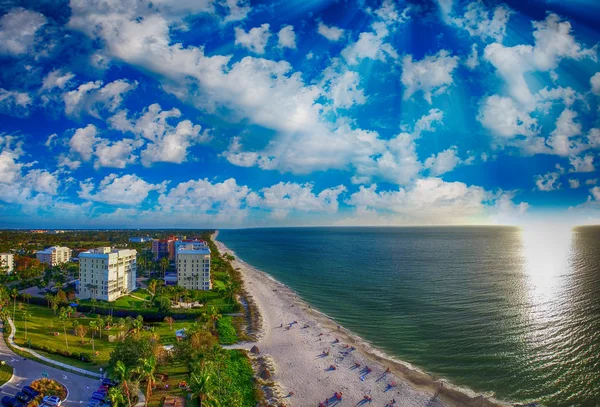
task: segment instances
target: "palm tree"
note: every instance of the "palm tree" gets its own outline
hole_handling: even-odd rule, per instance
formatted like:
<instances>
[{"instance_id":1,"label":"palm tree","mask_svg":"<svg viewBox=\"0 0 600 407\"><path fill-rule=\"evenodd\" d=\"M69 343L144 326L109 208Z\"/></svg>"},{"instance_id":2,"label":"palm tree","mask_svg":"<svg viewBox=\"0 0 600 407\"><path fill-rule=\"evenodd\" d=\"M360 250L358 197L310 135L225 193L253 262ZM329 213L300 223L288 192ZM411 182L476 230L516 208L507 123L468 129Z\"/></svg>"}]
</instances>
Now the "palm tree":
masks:
<instances>
[{"instance_id":1,"label":"palm tree","mask_svg":"<svg viewBox=\"0 0 600 407\"><path fill-rule=\"evenodd\" d=\"M164 322L166 322L169 326L172 331L173 327L174 320L171 316L167 316L164 318Z\"/></svg>"},{"instance_id":2,"label":"palm tree","mask_svg":"<svg viewBox=\"0 0 600 407\"><path fill-rule=\"evenodd\" d=\"M15 319L16 307L16 299L18 295L19 294L17 289L13 288L10 293L10 294L13 299L13 320Z\"/></svg>"},{"instance_id":3,"label":"palm tree","mask_svg":"<svg viewBox=\"0 0 600 407\"><path fill-rule=\"evenodd\" d=\"M160 265L162 269L163 273L163 279L165 276L165 272L168 267L169 267L169 260L167 257L163 257L160 261Z\"/></svg>"},{"instance_id":4,"label":"palm tree","mask_svg":"<svg viewBox=\"0 0 600 407\"><path fill-rule=\"evenodd\" d=\"M95 353L94 334L98 326L98 322L93 320L89 322L89 326L91 333L92 340L92 344L94 355Z\"/></svg>"},{"instance_id":5,"label":"palm tree","mask_svg":"<svg viewBox=\"0 0 600 407\"><path fill-rule=\"evenodd\" d=\"M156 359L152 356L148 358L140 358L139 361L140 365L136 369L136 373L140 374L140 381L146 380L146 388L145 407L148 407L148 402L152 392L152 388L156 380L155 376L156 366Z\"/></svg>"},{"instance_id":6,"label":"palm tree","mask_svg":"<svg viewBox=\"0 0 600 407\"><path fill-rule=\"evenodd\" d=\"M207 315L212 324L213 330L214 331L216 331L216 324L217 322L222 316L219 312L217 308L211 305L208 309L208 315Z\"/></svg>"},{"instance_id":7,"label":"palm tree","mask_svg":"<svg viewBox=\"0 0 600 407\"><path fill-rule=\"evenodd\" d=\"M107 396L109 401L111 402L111 406L116 407L120 407L124 405L125 405L125 398L120 388L116 387L111 387L108 392Z\"/></svg>"},{"instance_id":8,"label":"palm tree","mask_svg":"<svg viewBox=\"0 0 600 407\"><path fill-rule=\"evenodd\" d=\"M100 316L98 316L96 320L97 322L100 334L99 336L101 340L102 337L102 331L104 327L105 322L103 318Z\"/></svg>"},{"instance_id":9,"label":"palm tree","mask_svg":"<svg viewBox=\"0 0 600 407\"><path fill-rule=\"evenodd\" d=\"M128 383L131 378L131 371L122 361L118 360L115 365L113 369L111 374L113 378L117 380L123 387L128 405L131 407L132 403L131 402L131 396Z\"/></svg>"},{"instance_id":10,"label":"palm tree","mask_svg":"<svg viewBox=\"0 0 600 407\"><path fill-rule=\"evenodd\" d=\"M92 310L92 312L95 312L96 308L96 304L97 302L96 298L92 298L90 299L90 303Z\"/></svg>"},{"instance_id":11,"label":"palm tree","mask_svg":"<svg viewBox=\"0 0 600 407\"><path fill-rule=\"evenodd\" d=\"M235 295L238 291L240 287L240 283L228 281L224 288L224 291L228 299L229 305L232 302Z\"/></svg>"},{"instance_id":12,"label":"palm tree","mask_svg":"<svg viewBox=\"0 0 600 407\"><path fill-rule=\"evenodd\" d=\"M65 343L67 351L69 350L68 343L67 335L66 330L66 322L68 319L67 312L65 308L63 307L60 308L59 316L59 320L62 321L65 338Z\"/></svg>"},{"instance_id":13,"label":"palm tree","mask_svg":"<svg viewBox=\"0 0 600 407\"><path fill-rule=\"evenodd\" d=\"M191 393L198 398L199 407L203 407L203 402L205 406L214 405L216 401L212 395L213 386L212 381L212 375L206 368L202 368L198 373L192 373L190 376L190 381L189 385Z\"/></svg>"},{"instance_id":14,"label":"palm tree","mask_svg":"<svg viewBox=\"0 0 600 407\"><path fill-rule=\"evenodd\" d=\"M140 316L142 315L138 315L134 321L133 319L133 329L135 333L140 333L143 327L143 317Z\"/></svg>"},{"instance_id":15,"label":"palm tree","mask_svg":"<svg viewBox=\"0 0 600 407\"><path fill-rule=\"evenodd\" d=\"M48 293L43 297L47 300L47 305L49 310L50 308L52 298L52 294Z\"/></svg>"},{"instance_id":16,"label":"palm tree","mask_svg":"<svg viewBox=\"0 0 600 407\"><path fill-rule=\"evenodd\" d=\"M24 323L25 329L25 341L27 338L27 322L28 318L32 315L29 312L25 311L23 311L22 315Z\"/></svg>"}]
</instances>

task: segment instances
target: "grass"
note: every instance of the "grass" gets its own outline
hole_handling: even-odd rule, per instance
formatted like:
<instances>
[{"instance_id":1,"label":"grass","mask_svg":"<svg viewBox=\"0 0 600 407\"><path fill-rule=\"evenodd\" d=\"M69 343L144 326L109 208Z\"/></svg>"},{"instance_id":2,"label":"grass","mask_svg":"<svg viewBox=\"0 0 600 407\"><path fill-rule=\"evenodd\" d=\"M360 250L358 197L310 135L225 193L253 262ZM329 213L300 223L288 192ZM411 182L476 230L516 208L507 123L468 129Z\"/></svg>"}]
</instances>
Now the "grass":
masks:
<instances>
[{"instance_id":1,"label":"grass","mask_svg":"<svg viewBox=\"0 0 600 407\"><path fill-rule=\"evenodd\" d=\"M64 335L63 325L53 313L53 311L39 305L25 305L24 309L30 314L27 321L27 338L25 338L25 323L23 319L23 310L17 310L14 321L17 329L14 339L16 344L25 348L29 347L29 341L31 341L31 349L54 360L92 371L99 372L100 367L104 369L108 366L110 354L116 345L118 339L113 337L113 342L109 342L109 335L115 336L121 331L114 325L110 331L103 330L101 339L96 331L94 342L94 348L99 354L93 358L93 363L87 363L76 358L79 354L84 354L91 359L93 354L90 331L84 338L84 343L73 333L73 322L77 321L82 325L89 326L89 322L95 319L88 316L77 318L73 316L66 324L68 347L68 351L76 357L68 356ZM175 344L175 330L190 326L194 321L178 321L173 324L172 331L166 322L144 324L154 328L159 335L162 344ZM54 336L52 332L58 332L59 336Z\"/></svg>"},{"instance_id":2,"label":"grass","mask_svg":"<svg viewBox=\"0 0 600 407\"><path fill-rule=\"evenodd\" d=\"M217 330L220 344L229 345L238 342L238 336L235 328L233 324L233 318L229 316L223 316L217 323Z\"/></svg>"},{"instance_id":3,"label":"grass","mask_svg":"<svg viewBox=\"0 0 600 407\"><path fill-rule=\"evenodd\" d=\"M13 374L13 368L5 362L2 362L2 364L0 364L0 386L4 384L11 379L11 378Z\"/></svg>"},{"instance_id":4,"label":"grass","mask_svg":"<svg viewBox=\"0 0 600 407\"><path fill-rule=\"evenodd\" d=\"M189 382L189 370L186 362L179 361L175 361L159 368L156 373L169 375L168 376L167 380L163 382L161 381L164 385L168 385L168 389L161 385L156 387L148 401L148 405L151 407L157 407L162 406L162 401L164 397L168 395L173 396L181 396L187 399L187 392L184 390L179 388L178 385L181 381Z\"/></svg>"}]
</instances>

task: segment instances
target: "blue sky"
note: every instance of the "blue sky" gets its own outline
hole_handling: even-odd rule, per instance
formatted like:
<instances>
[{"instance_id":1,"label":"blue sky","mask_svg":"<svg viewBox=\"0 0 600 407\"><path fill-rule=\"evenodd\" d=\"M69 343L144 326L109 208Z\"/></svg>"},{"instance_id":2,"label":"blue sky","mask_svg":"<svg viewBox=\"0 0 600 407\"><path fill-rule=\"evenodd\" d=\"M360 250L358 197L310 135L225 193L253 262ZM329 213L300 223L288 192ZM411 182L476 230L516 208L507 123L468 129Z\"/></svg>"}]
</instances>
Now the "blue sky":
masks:
<instances>
[{"instance_id":1,"label":"blue sky","mask_svg":"<svg viewBox=\"0 0 600 407\"><path fill-rule=\"evenodd\" d=\"M594 1L397 1L335 1L157 0L73 0L2 3L0 12L0 227L239 227L295 225L523 224L531 221L579 223L597 223L600 212L599 150L600 146L600 67L598 56L600 6Z\"/></svg>"}]
</instances>

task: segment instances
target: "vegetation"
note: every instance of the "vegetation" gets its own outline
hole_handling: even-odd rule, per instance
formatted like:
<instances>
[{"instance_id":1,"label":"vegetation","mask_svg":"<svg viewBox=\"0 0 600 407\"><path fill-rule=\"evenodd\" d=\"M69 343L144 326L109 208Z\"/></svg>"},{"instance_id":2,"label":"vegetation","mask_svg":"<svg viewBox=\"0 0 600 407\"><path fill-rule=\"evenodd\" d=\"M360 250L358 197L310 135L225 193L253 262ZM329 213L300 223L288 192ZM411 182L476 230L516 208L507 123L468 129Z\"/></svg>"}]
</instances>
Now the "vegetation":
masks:
<instances>
[{"instance_id":1,"label":"vegetation","mask_svg":"<svg viewBox=\"0 0 600 407\"><path fill-rule=\"evenodd\" d=\"M42 400L44 396L58 396L63 401L67 396L67 389L63 385L56 381L51 379L44 378L33 381L30 386L40 393L29 405L31 407L35 407L42 404Z\"/></svg>"},{"instance_id":2,"label":"vegetation","mask_svg":"<svg viewBox=\"0 0 600 407\"><path fill-rule=\"evenodd\" d=\"M238 338L236 330L233 324L233 317L225 316L220 319L217 323L217 330L219 341L222 344L228 345L238 342Z\"/></svg>"},{"instance_id":3,"label":"vegetation","mask_svg":"<svg viewBox=\"0 0 600 407\"><path fill-rule=\"evenodd\" d=\"M4 361L0 361L0 386L2 385L11 379L13 372L13 367L8 364Z\"/></svg>"}]
</instances>

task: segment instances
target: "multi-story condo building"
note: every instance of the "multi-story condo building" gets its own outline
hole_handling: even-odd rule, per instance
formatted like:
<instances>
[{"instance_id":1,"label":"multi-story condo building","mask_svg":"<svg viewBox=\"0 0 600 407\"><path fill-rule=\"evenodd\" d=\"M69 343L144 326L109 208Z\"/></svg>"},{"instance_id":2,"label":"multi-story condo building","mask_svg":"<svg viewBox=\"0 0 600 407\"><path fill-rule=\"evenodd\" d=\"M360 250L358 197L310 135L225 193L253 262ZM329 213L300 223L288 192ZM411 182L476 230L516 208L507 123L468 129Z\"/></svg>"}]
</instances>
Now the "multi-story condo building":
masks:
<instances>
[{"instance_id":1,"label":"multi-story condo building","mask_svg":"<svg viewBox=\"0 0 600 407\"><path fill-rule=\"evenodd\" d=\"M130 249L119 249L108 247L102 247L79 253L80 279L78 297L81 299L86 299L93 298L106 301L112 301L136 289L136 258L137 254L136 250Z\"/></svg>"},{"instance_id":2,"label":"multi-story condo building","mask_svg":"<svg viewBox=\"0 0 600 407\"><path fill-rule=\"evenodd\" d=\"M13 272L14 268L14 255L11 253L0 253L0 265L1 271L6 273L8 274Z\"/></svg>"},{"instance_id":3,"label":"multi-story condo building","mask_svg":"<svg viewBox=\"0 0 600 407\"><path fill-rule=\"evenodd\" d=\"M164 239L154 239L152 242L152 251L155 261L166 257L170 260L173 260L175 255L175 249L174 244L179 238L171 234L168 238Z\"/></svg>"},{"instance_id":4,"label":"multi-story condo building","mask_svg":"<svg viewBox=\"0 0 600 407\"><path fill-rule=\"evenodd\" d=\"M49 248L42 250L36 252L36 257L40 262L45 263L52 267L53 266L64 263L70 261L72 253L71 249L67 247L54 246Z\"/></svg>"},{"instance_id":5,"label":"multi-story condo building","mask_svg":"<svg viewBox=\"0 0 600 407\"><path fill-rule=\"evenodd\" d=\"M186 243L182 242L177 244L176 256L177 284L188 289L204 290L208 290L212 288L210 276L210 250L204 241L199 241L195 242L190 242Z\"/></svg>"}]
</instances>

